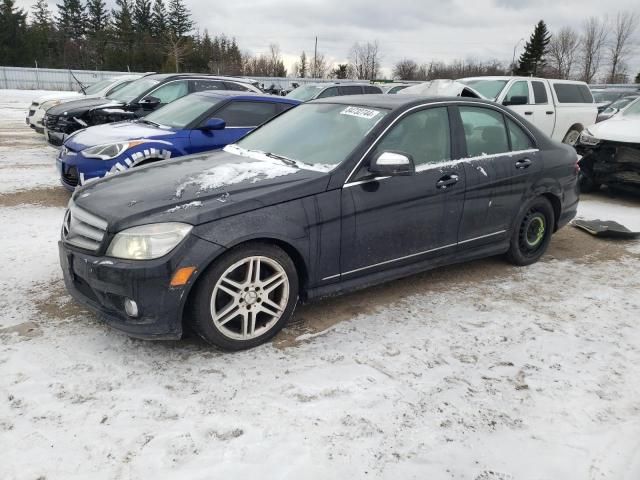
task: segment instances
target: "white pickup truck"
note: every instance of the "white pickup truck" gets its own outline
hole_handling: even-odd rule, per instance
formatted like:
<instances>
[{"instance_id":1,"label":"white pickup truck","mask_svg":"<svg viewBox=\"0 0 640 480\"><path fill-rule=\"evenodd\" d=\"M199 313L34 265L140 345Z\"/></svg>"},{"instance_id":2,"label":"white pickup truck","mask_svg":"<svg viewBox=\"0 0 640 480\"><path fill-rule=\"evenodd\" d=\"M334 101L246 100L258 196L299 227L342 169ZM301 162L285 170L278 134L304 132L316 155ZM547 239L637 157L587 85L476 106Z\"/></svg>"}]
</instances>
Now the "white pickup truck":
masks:
<instances>
[{"instance_id":1,"label":"white pickup truck","mask_svg":"<svg viewBox=\"0 0 640 480\"><path fill-rule=\"evenodd\" d=\"M548 79L528 77L492 76L467 78L457 80L472 88L487 98L507 106L525 118L555 140L574 145L578 139L582 130L595 123L598 112L591 93L586 83L577 81Z\"/></svg>"}]
</instances>

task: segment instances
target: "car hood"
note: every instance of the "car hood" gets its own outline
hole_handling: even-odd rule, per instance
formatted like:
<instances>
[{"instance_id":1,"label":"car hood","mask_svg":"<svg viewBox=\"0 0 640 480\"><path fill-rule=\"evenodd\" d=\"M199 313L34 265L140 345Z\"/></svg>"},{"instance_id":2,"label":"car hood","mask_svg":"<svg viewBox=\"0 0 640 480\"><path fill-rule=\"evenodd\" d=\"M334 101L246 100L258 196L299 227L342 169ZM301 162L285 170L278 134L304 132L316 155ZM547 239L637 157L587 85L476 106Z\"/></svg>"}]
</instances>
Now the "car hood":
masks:
<instances>
[{"instance_id":1,"label":"car hood","mask_svg":"<svg viewBox=\"0 0 640 480\"><path fill-rule=\"evenodd\" d=\"M123 103L110 100L105 98L98 97L96 98L84 98L67 102L54 106L47 110L47 113L51 115L72 115L76 113L83 113L97 107L107 107L119 108L123 106Z\"/></svg>"},{"instance_id":2,"label":"car hood","mask_svg":"<svg viewBox=\"0 0 640 480\"><path fill-rule=\"evenodd\" d=\"M221 151L182 157L122 172L85 185L74 194L72 201L78 206L106 220L109 232L117 232L132 226L158 222L168 222L177 221L197 225L233 215L325 191L330 177L328 173L288 165L278 160L249 158Z\"/></svg>"},{"instance_id":3,"label":"car hood","mask_svg":"<svg viewBox=\"0 0 640 480\"><path fill-rule=\"evenodd\" d=\"M485 97L472 88L460 82L454 80L440 79L417 84L403 89L398 92L398 94L402 94L432 96L458 96L484 99Z\"/></svg>"},{"instance_id":4,"label":"car hood","mask_svg":"<svg viewBox=\"0 0 640 480\"><path fill-rule=\"evenodd\" d=\"M618 114L609 119L588 127L589 132L595 137L603 140L627 143L636 143L640 144L640 116L626 116L622 114Z\"/></svg>"},{"instance_id":5,"label":"car hood","mask_svg":"<svg viewBox=\"0 0 640 480\"><path fill-rule=\"evenodd\" d=\"M65 101L73 99L84 98L83 94L75 92L57 92L57 93L45 95L37 98L34 102L40 105L45 102L55 100Z\"/></svg>"},{"instance_id":6,"label":"car hood","mask_svg":"<svg viewBox=\"0 0 640 480\"><path fill-rule=\"evenodd\" d=\"M116 123L106 124L93 126L79 131L67 139L64 145L76 151L93 146L144 138L151 139L166 139L176 136L176 131L169 129L165 129L142 123L125 121Z\"/></svg>"}]
</instances>

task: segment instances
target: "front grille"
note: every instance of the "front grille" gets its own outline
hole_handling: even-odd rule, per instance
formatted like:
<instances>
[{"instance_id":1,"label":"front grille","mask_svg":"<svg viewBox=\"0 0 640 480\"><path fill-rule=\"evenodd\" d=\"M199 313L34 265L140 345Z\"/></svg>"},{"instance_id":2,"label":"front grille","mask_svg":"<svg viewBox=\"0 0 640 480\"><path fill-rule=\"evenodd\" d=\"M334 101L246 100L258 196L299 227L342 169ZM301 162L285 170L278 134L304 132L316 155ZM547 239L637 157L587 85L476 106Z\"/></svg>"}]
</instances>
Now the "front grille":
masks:
<instances>
[{"instance_id":1,"label":"front grille","mask_svg":"<svg viewBox=\"0 0 640 480\"><path fill-rule=\"evenodd\" d=\"M78 172L76 167L75 166L71 166L64 172L63 173L62 178L63 176L63 181L70 186L75 187L78 185Z\"/></svg>"},{"instance_id":2,"label":"front grille","mask_svg":"<svg viewBox=\"0 0 640 480\"><path fill-rule=\"evenodd\" d=\"M59 116L55 115L45 114L43 123L45 127L49 130L56 131L58 130L57 127Z\"/></svg>"},{"instance_id":3,"label":"front grille","mask_svg":"<svg viewBox=\"0 0 640 480\"><path fill-rule=\"evenodd\" d=\"M65 215L62 230L62 237L65 242L71 245L94 252L97 252L105 236L107 228L107 222L99 217L84 210L71 203Z\"/></svg>"}]
</instances>

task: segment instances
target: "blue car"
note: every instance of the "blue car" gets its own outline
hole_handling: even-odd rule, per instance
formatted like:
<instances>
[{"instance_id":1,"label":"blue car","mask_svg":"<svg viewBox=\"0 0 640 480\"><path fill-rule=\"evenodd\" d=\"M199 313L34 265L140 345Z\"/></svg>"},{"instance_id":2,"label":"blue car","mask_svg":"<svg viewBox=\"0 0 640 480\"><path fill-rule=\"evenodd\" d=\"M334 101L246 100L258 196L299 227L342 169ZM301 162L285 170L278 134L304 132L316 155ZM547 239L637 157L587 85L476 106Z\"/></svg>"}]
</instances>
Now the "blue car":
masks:
<instances>
[{"instance_id":1,"label":"blue car","mask_svg":"<svg viewBox=\"0 0 640 480\"><path fill-rule=\"evenodd\" d=\"M78 185L143 164L200 152L219 149L238 140L253 129L285 111L299 104L299 101L282 97L241 92L221 91L205 91L189 95L175 101L139 120L99 125L80 130L67 138L57 158L57 165L61 178L61 182L67 189L74 190Z\"/></svg>"}]
</instances>

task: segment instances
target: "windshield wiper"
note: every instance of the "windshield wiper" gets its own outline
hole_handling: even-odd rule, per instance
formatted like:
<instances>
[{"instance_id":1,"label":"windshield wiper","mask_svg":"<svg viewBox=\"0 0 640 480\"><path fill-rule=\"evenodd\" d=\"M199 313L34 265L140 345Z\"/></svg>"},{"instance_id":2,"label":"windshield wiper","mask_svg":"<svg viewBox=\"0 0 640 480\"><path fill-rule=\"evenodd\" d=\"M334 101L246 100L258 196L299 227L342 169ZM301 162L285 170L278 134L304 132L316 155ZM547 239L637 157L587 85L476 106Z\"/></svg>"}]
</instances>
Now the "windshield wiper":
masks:
<instances>
[{"instance_id":1,"label":"windshield wiper","mask_svg":"<svg viewBox=\"0 0 640 480\"><path fill-rule=\"evenodd\" d=\"M151 125L156 127L160 127L161 125L155 122L147 120L148 119L142 118L138 120L139 123L143 123Z\"/></svg>"},{"instance_id":2,"label":"windshield wiper","mask_svg":"<svg viewBox=\"0 0 640 480\"><path fill-rule=\"evenodd\" d=\"M294 166L300 168L300 162L296 160L280 155L269 152L264 152L264 153L267 157L275 159L280 160L289 165Z\"/></svg>"}]
</instances>

